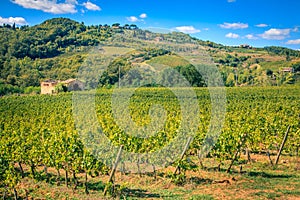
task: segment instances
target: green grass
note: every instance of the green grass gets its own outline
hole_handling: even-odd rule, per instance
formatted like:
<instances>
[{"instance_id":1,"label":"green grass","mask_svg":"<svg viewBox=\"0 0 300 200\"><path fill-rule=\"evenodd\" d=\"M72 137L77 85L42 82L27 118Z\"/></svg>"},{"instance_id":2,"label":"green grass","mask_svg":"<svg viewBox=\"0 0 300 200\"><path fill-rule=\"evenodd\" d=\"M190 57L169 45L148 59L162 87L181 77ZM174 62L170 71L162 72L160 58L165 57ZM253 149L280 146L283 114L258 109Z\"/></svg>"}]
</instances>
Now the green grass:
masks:
<instances>
[{"instance_id":1,"label":"green grass","mask_svg":"<svg viewBox=\"0 0 300 200\"><path fill-rule=\"evenodd\" d=\"M266 53L268 52L263 49L254 49L238 48L232 48L232 49L235 53L239 53L254 54L268 54Z\"/></svg>"},{"instance_id":2,"label":"green grass","mask_svg":"<svg viewBox=\"0 0 300 200\"><path fill-rule=\"evenodd\" d=\"M275 71L285 67L289 67L291 66L293 62L281 61L275 61L271 62L266 62L258 63L261 65L262 69L269 69Z\"/></svg>"},{"instance_id":3,"label":"green grass","mask_svg":"<svg viewBox=\"0 0 300 200\"><path fill-rule=\"evenodd\" d=\"M281 197L281 195L276 193L272 193L272 192L270 193L262 191L258 192L253 194L254 198L255 196L260 197L264 197L268 199L273 199L271 200L275 199L274 200L277 198Z\"/></svg>"},{"instance_id":4,"label":"green grass","mask_svg":"<svg viewBox=\"0 0 300 200\"><path fill-rule=\"evenodd\" d=\"M155 57L148 61L147 60L147 64L153 65L158 64L162 64L171 67L181 66L185 66L189 64L189 62L183 58L175 55L165 55L163 56Z\"/></svg>"},{"instance_id":5,"label":"green grass","mask_svg":"<svg viewBox=\"0 0 300 200\"><path fill-rule=\"evenodd\" d=\"M214 198L210 195L203 194L201 195L193 195L193 196L188 199L190 200L214 200Z\"/></svg>"}]
</instances>

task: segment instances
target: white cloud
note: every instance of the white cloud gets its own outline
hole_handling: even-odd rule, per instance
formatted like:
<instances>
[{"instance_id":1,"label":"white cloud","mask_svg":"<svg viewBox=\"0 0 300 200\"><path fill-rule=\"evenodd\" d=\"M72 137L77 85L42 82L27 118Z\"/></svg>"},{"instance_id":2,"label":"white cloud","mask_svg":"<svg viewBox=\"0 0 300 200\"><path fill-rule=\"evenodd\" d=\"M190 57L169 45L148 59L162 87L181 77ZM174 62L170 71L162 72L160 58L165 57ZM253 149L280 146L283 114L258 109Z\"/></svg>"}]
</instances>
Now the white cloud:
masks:
<instances>
[{"instance_id":1,"label":"white cloud","mask_svg":"<svg viewBox=\"0 0 300 200\"><path fill-rule=\"evenodd\" d=\"M15 23L17 25L23 25L27 24L26 20L22 17L14 17L4 18L0 17L0 22L1 26L3 24L9 24L11 25Z\"/></svg>"},{"instance_id":2,"label":"white cloud","mask_svg":"<svg viewBox=\"0 0 300 200\"><path fill-rule=\"evenodd\" d=\"M142 20L143 19L147 18L147 14L145 13L143 13L139 16Z\"/></svg>"},{"instance_id":3,"label":"white cloud","mask_svg":"<svg viewBox=\"0 0 300 200\"><path fill-rule=\"evenodd\" d=\"M182 26L174 28L178 31L185 33L191 34L201 32L201 31L192 26Z\"/></svg>"},{"instance_id":4,"label":"white cloud","mask_svg":"<svg viewBox=\"0 0 300 200\"><path fill-rule=\"evenodd\" d=\"M289 37L289 35L291 31L291 29L277 29L274 28L270 29L266 31L262 34L258 35L264 39L271 40L282 40L288 37Z\"/></svg>"},{"instance_id":5,"label":"white cloud","mask_svg":"<svg viewBox=\"0 0 300 200\"><path fill-rule=\"evenodd\" d=\"M236 0L227 0L227 2L231 3L236 2Z\"/></svg>"},{"instance_id":6,"label":"white cloud","mask_svg":"<svg viewBox=\"0 0 300 200\"><path fill-rule=\"evenodd\" d=\"M66 3L57 3L57 0L12 0L12 2L21 6L25 8L40 10L44 11L44 12L56 14L76 13L77 11L76 7L77 1L73 0L68 0L64 2Z\"/></svg>"},{"instance_id":7,"label":"white cloud","mask_svg":"<svg viewBox=\"0 0 300 200\"><path fill-rule=\"evenodd\" d=\"M297 40L290 40L285 43L287 44L296 45L300 44L300 39L295 39Z\"/></svg>"},{"instance_id":8,"label":"white cloud","mask_svg":"<svg viewBox=\"0 0 300 200\"><path fill-rule=\"evenodd\" d=\"M209 28L205 28L202 30L206 31L211 30Z\"/></svg>"},{"instance_id":9,"label":"white cloud","mask_svg":"<svg viewBox=\"0 0 300 200\"><path fill-rule=\"evenodd\" d=\"M268 27L270 25L264 24L262 24L264 23L255 25L256 27L265 28L263 27Z\"/></svg>"},{"instance_id":10,"label":"white cloud","mask_svg":"<svg viewBox=\"0 0 300 200\"><path fill-rule=\"evenodd\" d=\"M128 21L132 22L136 22L140 21L143 22L145 18L147 18L148 17L146 13L143 13L139 15L139 18L135 16L131 16L126 18Z\"/></svg>"},{"instance_id":11,"label":"white cloud","mask_svg":"<svg viewBox=\"0 0 300 200\"><path fill-rule=\"evenodd\" d=\"M252 34L249 34L245 36L246 38L250 40L254 40L259 39L257 37Z\"/></svg>"},{"instance_id":12,"label":"white cloud","mask_svg":"<svg viewBox=\"0 0 300 200\"><path fill-rule=\"evenodd\" d=\"M220 27L226 29L243 29L248 28L248 24L240 23L226 23L226 22L222 24L221 23Z\"/></svg>"},{"instance_id":13,"label":"white cloud","mask_svg":"<svg viewBox=\"0 0 300 200\"><path fill-rule=\"evenodd\" d=\"M140 20L138 18L134 16L129 16L131 17L127 17L127 20L131 22L136 22Z\"/></svg>"},{"instance_id":14,"label":"white cloud","mask_svg":"<svg viewBox=\"0 0 300 200\"><path fill-rule=\"evenodd\" d=\"M240 37L239 36L238 34L231 33L229 33L225 35L225 37L230 38L236 39Z\"/></svg>"},{"instance_id":15,"label":"white cloud","mask_svg":"<svg viewBox=\"0 0 300 200\"><path fill-rule=\"evenodd\" d=\"M84 3L83 2L83 7L84 5L86 9L96 11L100 11L101 9L98 5L94 4L89 1L88 1Z\"/></svg>"},{"instance_id":16,"label":"white cloud","mask_svg":"<svg viewBox=\"0 0 300 200\"><path fill-rule=\"evenodd\" d=\"M77 5L78 4L77 0L67 0L64 2L72 4L76 4Z\"/></svg>"},{"instance_id":17,"label":"white cloud","mask_svg":"<svg viewBox=\"0 0 300 200\"><path fill-rule=\"evenodd\" d=\"M297 28L296 26L295 28L291 30L294 32L298 32L299 30L298 26Z\"/></svg>"}]
</instances>

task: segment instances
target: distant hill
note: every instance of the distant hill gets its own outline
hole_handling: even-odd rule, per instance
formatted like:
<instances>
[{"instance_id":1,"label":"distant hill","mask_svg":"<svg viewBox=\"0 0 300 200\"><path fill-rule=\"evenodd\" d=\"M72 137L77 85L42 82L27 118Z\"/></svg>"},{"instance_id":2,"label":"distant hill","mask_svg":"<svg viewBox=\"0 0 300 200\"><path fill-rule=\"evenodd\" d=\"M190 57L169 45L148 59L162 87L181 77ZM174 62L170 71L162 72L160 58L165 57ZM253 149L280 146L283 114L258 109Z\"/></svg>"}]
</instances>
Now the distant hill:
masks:
<instances>
[{"instance_id":1,"label":"distant hill","mask_svg":"<svg viewBox=\"0 0 300 200\"><path fill-rule=\"evenodd\" d=\"M142 49L147 46L149 41L167 44L182 44L191 43L200 45L208 53L223 75L223 79L226 86L268 85L299 84L300 80L299 76L300 66L300 52L288 48L271 46L263 48L257 48L246 45L235 47L226 46L209 41L204 41L179 32L174 32L166 34L152 32L139 29L135 24L127 24L123 25L116 23L111 25L103 24L93 25L87 26L82 23L66 18L53 18L42 23L31 27L27 26L18 27L9 25L0 26L0 95L17 92L32 92L29 88L38 87L41 81L47 79L62 79L75 78L77 71L84 61L91 47L97 46L103 44L116 46L120 44L134 44L136 49ZM186 61L182 60L171 53L167 52L162 54L153 54L151 58L145 54L139 59L148 64L159 62L168 63L177 68L184 67ZM118 35L126 36L118 40ZM112 77L108 77L110 81ZM152 52L159 52L160 50Z\"/></svg>"}]
</instances>

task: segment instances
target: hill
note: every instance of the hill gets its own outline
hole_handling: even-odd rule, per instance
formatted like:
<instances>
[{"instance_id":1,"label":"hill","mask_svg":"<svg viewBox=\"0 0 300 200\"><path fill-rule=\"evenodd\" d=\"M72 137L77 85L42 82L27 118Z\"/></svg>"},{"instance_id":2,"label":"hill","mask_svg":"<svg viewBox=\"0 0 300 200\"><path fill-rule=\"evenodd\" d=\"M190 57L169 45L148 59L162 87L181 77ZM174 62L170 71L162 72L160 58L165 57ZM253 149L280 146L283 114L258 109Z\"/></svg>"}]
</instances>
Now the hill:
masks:
<instances>
[{"instance_id":1,"label":"hill","mask_svg":"<svg viewBox=\"0 0 300 200\"><path fill-rule=\"evenodd\" d=\"M7 25L0 26L0 95L17 92L18 93L37 91L40 81L47 79L62 79L75 78L79 68L87 57L90 49L101 44L103 46L125 46L129 44L139 51L145 52L140 55L140 61L145 64L161 63L165 64L168 63L173 67L188 67L188 64L175 55L162 49L152 50L152 54L150 58L146 48L152 42L160 43L164 46L169 48L177 44L181 48L189 48L187 44L197 44L208 53L221 72L226 86L265 85L299 84L300 58L300 52L282 47L274 47L256 48L246 45L235 47L226 46L209 41L200 40L183 33L175 32L165 34L152 32L139 29L135 24L130 24L121 25L117 23L111 25L103 24L87 26L81 23L65 18L53 18L33 27L25 26L19 27ZM115 71L103 83L113 84L117 81L111 81L117 72ZM136 57L130 60L129 66L138 60ZM125 69L122 75L127 74ZM204 84L195 84L199 86Z\"/></svg>"}]
</instances>

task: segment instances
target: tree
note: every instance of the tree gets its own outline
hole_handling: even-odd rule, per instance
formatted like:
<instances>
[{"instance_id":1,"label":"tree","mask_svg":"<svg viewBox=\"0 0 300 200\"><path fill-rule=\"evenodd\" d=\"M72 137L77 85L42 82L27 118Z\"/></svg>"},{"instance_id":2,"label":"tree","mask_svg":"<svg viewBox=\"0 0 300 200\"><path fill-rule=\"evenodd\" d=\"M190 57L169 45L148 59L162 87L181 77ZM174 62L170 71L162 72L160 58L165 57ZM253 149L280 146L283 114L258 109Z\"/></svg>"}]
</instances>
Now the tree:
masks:
<instances>
[{"instance_id":1,"label":"tree","mask_svg":"<svg viewBox=\"0 0 300 200\"><path fill-rule=\"evenodd\" d=\"M235 75L232 73L230 73L227 78L226 81L226 86L233 87L235 84Z\"/></svg>"},{"instance_id":2,"label":"tree","mask_svg":"<svg viewBox=\"0 0 300 200\"><path fill-rule=\"evenodd\" d=\"M130 26L130 30L131 29L135 30L138 29L137 25L133 24L131 24Z\"/></svg>"},{"instance_id":3,"label":"tree","mask_svg":"<svg viewBox=\"0 0 300 200\"><path fill-rule=\"evenodd\" d=\"M63 92L67 92L68 90L68 89L63 83L59 83L56 87L55 85L55 92L58 93Z\"/></svg>"},{"instance_id":4,"label":"tree","mask_svg":"<svg viewBox=\"0 0 300 200\"><path fill-rule=\"evenodd\" d=\"M120 23L115 23L111 25L113 26L111 27L120 27Z\"/></svg>"},{"instance_id":5,"label":"tree","mask_svg":"<svg viewBox=\"0 0 300 200\"><path fill-rule=\"evenodd\" d=\"M286 77L285 82L283 83L288 84L294 84L295 83L295 79L293 74L291 73L289 73Z\"/></svg>"},{"instance_id":6,"label":"tree","mask_svg":"<svg viewBox=\"0 0 300 200\"><path fill-rule=\"evenodd\" d=\"M288 51L286 51L286 61L290 61L291 60L290 56L290 52Z\"/></svg>"},{"instance_id":7,"label":"tree","mask_svg":"<svg viewBox=\"0 0 300 200\"><path fill-rule=\"evenodd\" d=\"M292 66L292 68L293 68L295 72L299 72L300 70L300 62L296 62L298 63L294 63Z\"/></svg>"},{"instance_id":8,"label":"tree","mask_svg":"<svg viewBox=\"0 0 300 200\"><path fill-rule=\"evenodd\" d=\"M268 70L267 68L266 73L268 76L272 76L273 75L273 71L269 69Z\"/></svg>"},{"instance_id":9,"label":"tree","mask_svg":"<svg viewBox=\"0 0 300 200\"><path fill-rule=\"evenodd\" d=\"M17 81L17 77L14 75L9 75L7 78L7 83L12 85L16 85Z\"/></svg>"}]
</instances>

